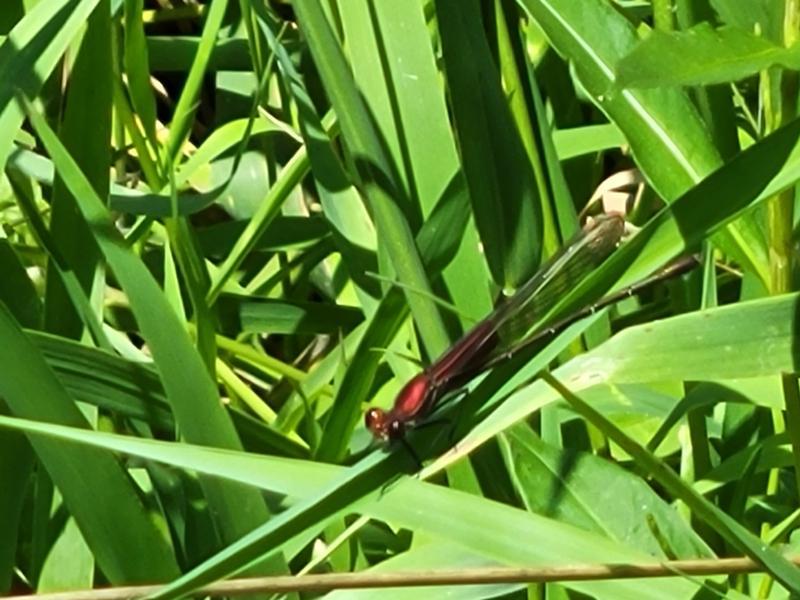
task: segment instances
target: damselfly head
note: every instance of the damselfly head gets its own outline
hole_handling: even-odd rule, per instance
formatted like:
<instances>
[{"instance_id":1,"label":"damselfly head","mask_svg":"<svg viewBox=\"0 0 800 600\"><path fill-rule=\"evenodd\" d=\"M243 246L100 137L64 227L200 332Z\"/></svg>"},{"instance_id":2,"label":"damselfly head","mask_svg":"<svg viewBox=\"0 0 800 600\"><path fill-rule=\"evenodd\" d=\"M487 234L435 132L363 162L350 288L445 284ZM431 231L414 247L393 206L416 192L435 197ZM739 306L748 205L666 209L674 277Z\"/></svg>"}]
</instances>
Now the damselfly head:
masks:
<instances>
[{"instance_id":1,"label":"damselfly head","mask_svg":"<svg viewBox=\"0 0 800 600\"><path fill-rule=\"evenodd\" d=\"M403 437L405 431L405 427L403 422L393 416L391 412L388 413L382 409L373 407L367 410L365 414L365 424L367 428L373 435L377 439L385 441L397 439Z\"/></svg>"}]
</instances>

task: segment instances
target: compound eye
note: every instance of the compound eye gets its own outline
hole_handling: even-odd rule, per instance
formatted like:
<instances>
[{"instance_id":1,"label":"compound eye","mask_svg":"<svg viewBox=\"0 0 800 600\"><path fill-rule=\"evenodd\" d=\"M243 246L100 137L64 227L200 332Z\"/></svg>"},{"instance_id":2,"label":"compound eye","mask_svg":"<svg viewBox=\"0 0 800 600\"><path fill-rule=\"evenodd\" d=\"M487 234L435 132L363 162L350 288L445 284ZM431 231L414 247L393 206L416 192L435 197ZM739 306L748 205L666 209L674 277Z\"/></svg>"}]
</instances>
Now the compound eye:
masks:
<instances>
[{"instance_id":1,"label":"compound eye","mask_svg":"<svg viewBox=\"0 0 800 600\"><path fill-rule=\"evenodd\" d=\"M371 408L366 411L364 418L366 428L373 432L376 432L384 428L386 412L379 408Z\"/></svg>"}]
</instances>

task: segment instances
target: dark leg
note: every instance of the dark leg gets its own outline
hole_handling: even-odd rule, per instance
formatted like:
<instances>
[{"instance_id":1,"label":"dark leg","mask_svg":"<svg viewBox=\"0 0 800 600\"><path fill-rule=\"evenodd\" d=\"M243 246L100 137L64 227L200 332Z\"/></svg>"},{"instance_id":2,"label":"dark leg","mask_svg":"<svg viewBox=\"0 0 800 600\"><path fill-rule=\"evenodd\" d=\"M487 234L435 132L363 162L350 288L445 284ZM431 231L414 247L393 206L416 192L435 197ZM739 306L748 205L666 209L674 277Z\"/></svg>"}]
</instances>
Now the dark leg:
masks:
<instances>
[{"instance_id":1,"label":"dark leg","mask_svg":"<svg viewBox=\"0 0 800 600\"><path fill-rule=\"evenodd\" d=\"M412 447L405 438L402 437L398 439L409 454L413 459L417 467L418 471L422 469L424 465Z\"/></svg>"}]
</instances>

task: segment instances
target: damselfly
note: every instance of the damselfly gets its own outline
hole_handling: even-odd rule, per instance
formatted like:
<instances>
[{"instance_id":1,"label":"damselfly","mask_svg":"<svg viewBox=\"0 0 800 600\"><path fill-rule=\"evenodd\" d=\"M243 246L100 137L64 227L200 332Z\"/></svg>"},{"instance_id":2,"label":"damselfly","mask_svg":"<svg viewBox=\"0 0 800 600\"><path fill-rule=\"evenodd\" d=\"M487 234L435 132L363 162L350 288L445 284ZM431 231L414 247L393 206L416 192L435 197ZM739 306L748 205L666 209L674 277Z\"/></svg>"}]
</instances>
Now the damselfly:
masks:
<instances>
[{"instance_id":1,"label":"damselfly","mask_svg":"<svg viewBox=\"0 0 800 600\"><path fill-rule=\"evenodd\" d=\"M622 239L625 229L625 219L617 213L593 219L555 255L543 265L531 279L520 287L518 291L477 324L431 365L413 378L401 389L389 412L372 406L365 414L366 426L376 438L386 440L402 438L408 427L412 426L429 413L440 398L461 386L519 348L527 346L546 335L560 329L602 307L634 293L658 279L679 274L696 264L694 258L674 264L657 274L581 310L566 319L534 332L526 331L582 276L603 262L613 251Z\"/></svg>"}]
</instances>

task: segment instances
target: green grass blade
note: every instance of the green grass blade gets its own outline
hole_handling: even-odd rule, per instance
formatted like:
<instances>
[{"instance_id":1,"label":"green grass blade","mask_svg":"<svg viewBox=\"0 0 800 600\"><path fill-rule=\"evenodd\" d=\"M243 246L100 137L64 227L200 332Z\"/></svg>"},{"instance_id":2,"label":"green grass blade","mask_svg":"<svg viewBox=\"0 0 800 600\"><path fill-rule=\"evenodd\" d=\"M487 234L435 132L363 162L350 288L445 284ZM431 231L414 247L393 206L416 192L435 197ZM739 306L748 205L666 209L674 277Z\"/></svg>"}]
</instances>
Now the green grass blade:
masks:
<instances>
[{"instance_id":1,"label":"green grass blade","mask_svg":"<svg viewBox=\"0 0 800 600\"><path fill-rule=\"evenodd\" d=\"M188 136L195 115L197 99L208 65L228 4L227 0L212 0L205 14L205 21L199 45L177 104L173 113L173 118L170 128L169 137L165 146L166 158L166 164L180 164L179 155L182 146Z\"/></svg>"},{"instance_id":2,"label":"green grass blade","mask_svg":"<svg viewBox=\"0 0 800 600\"><path fill-rule=\"evenodd\" d=\"M681 500L691 509L693 513L748 556L765 567L769 573L794 593L800 593L800 570L776 550L768 547L758 538L731 517L722 511L696 491L666 464L630 438L619 428L562 384L557 378L545 373L542 377L577 411L629 454L640 466L660 483L673 497Z\"/></svg>"},{"instance_id":3,"label":"green grass blade","mask_svg":"<svg viewBox=\"0 0 800 600\"><path fill-rule=\"evenodd\" d=\"M104 574L113 582L121 584L171 578L179 571L172 550L160 531L146 513L133 483L117 461L107 454L84 448L67 449L44 440L34 440L33 445L35 452L62 494L71 514L75 517ZM1 378L0 391L13 414L30 419L41 419L81 428L89 428L88 422L47 365L39 351L17 324L4 306L0 306L0 362L16 376Z\"/></svg>"},{"instance_id":4,"label":"green grass blade","mask_svg":"<svg viewBox=\"0 0 800 600\"><path fill-rule=\"evenodd\" d=\"M445 67L464 173L468 184L473 213L488 263L495 281L503 287L515 287L528 278L538 263L541 252L542 213L540 196L533 174L530 161L517 129L481 26L481 16L477 3L454 0L437 0L436 5Z\"/></svg>"},{"instance_id":5,"label":"green grass blade","mask_svg":"<svg viewBox=\"0 0 800 600\"><path fill-rule=\"evenodd\" d=\"M99 3L89 19L73 69L60 130L61 139L98 193L105 196L109 183L110 149L108 143L111 125L111 77L98 78L97 73L111 73L111 28L109 3L105 0ZM89 234L86 224L75 208L75 201L61 179L56 176L51 200L50 247L58 248L60 268L48 272L45 296L45 329L68 337L79 338L87 324L94 339L103 344L108 344L99 326L100 305L86 300L92 295L98 269L102 269L99 253ZM76 298L82 287L85 298ZM71 290L65 278L73 278ZM94 290L95 298L99 297L98 290Z\"/></svg>"},{"instance_id":6,"label":"green grass blade","mask_svg":"<svg viewBox=\"0 0 800 600\"><path fill-rule=\"evenodd\" d=\"M300 533L299 526L318 531L340 510L348 509L430 535L433 544L458 543L483 559L510 565L548 564L557 556L570 562L596 562L596 557L603 556L603 562L629 562L646 559L647 553L617 541L480 497L407 478L380 490L380 485L371 480L398 467L398 461L375 456L348 470L330 465L238 453L224 450L139 439L98 432L85 432L68 427L0 417L0 426L17 428L48 439L54 438L166 462L181 467L230 478L302 500L262 529L153 597L170 598L203 582L235 570L258 552L270 553L291 542L283 536L309 537ZM638 597L648 588L648 582L635 580L571 583L571 588L603 598ZM667 599L690 596L697 585L679 578L663 581L651 597ZM447 564L444 556L428 563L428 568ZM520 538L543 540L541 544L519 544ZM268 546L266 540L281 540L281 546ZM483 527L484 520L492 522L493 528ZM474 514L482 514L483 520L475 521ZM362 493L364 498L357 504L353 504Z\"/></svg>"},{"instance_id":7,"label":"green grass blade","mask_svg":"<svg viewBox=\"0 0 800 600\"><path fill-rule=\"evenodd\" d=\"M107 210L40 115L31 109L29 116L69 189L79 201L79 207L101 251L127 295L143 336L147 341L158 368L169 400L183 434L189 440L223 447L240 448L240 442L229 418L220 404L215 385L193 348L185 328L178 320L154 280L141 261L126 246L121 236L114 227ZM236 539L266 518L267 513L262 499L256 494L214 481L203 481L204 490L214 508L223 539L230 540Z\"/></svg>"},{"instance_id":8,"label":"green grass blade","mask_svg":"<svg viewBox=\"0 0 800 600\"><path fill-rule=\"evenodd\" d=\"M582 84L596 105L623 131L640 168L658 194L669 203L721 166L721 158L702 119L685 92L678 88L617 90L616 64L638 41L637 32L629 21L603 0L588 0L579 4L567 0L519 0L520 4L536 19L558 52L574 65ZM758 237L745 225L734 224L718 235L717 240L725 251L734 255L763 280L767 281L763 258L765 253Z\"/></svg>"},{"instance_id":9,"label":"green grass blade","mask_svg":"<svg viewBox=\"0 0 800 600\"><path fill-rule=\"evenodd\" d=\"M402 188L394 169L388 161L384 144L369 118L368 108L364 105L355 86L341 50L318 3L304 0L296 3L295 10L308 38L309 46L338 117L343 136L347 144L359 178L358 184L365 195L376 223L379 243L383 243L399 279L409 286L430 292L430 287L406 217L398 204ZM426 346L433 355L437 355L447 347L449 341L436 306L424 297L408 294L407 300L420 330Z\"/></svg>"},{"instance_id":10,"label":"green grass blade","mask_svg":"<svg viewBox=\"0 0 800 600\"><path fill-rule=\"evenodd\" d=\"M599 269L577 285L543 320L547 320L557 313L564 314L587 302L591 302L613 289L620 289L652 273L670 259L694 248L737 216L795 182L800 176L800 145L797 141L800 133L800 118L756 143L663 210L644 226L640 232L627 242ZM726 198L725 202L718 202L716 198Z\"/></svg>"},{"instance_id":11,"label":"green grass blade","mask_svg":"<svg viewBox=\"0 0 800 600\"><path fill-rule=\"evenodd\" d=\"M151 151L157 148L156 127L156 105L151 88L145 32L142 20L143 0L134 0L124 2L124 62L129 92L133 107L144 130Z\"/></svg>"},{"instance_id":12,"label":"green grass blade","mask_svg":"<svg viewBox=\"0 0 800 600\"><path fill-rule=\"evenodd\" d=\"M12 150L15 137L25 115L16 102L16 94L23 92L31 97L35 97L62 57L65 50L86 23L99 0L54 0L36 4L15 26L0 46L0 141L0 163L4 166Z\"/></svg>"}]
</instances>

